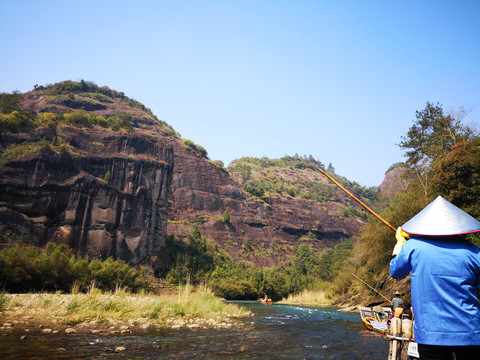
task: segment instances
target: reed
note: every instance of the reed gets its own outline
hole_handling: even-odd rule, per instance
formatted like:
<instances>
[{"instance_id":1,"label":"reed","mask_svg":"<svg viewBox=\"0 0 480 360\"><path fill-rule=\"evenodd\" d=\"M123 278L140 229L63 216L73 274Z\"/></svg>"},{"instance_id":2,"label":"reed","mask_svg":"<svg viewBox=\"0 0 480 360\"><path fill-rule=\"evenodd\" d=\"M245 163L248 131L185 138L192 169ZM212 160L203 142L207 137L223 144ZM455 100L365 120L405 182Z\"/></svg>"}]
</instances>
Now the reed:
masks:
<instances>
[{"instance_id":1,"label":"reed","mask_svg":"<svg viewBox=\"0 0 480 360\"><path fill-rule=\"evenodd\" d=\"M5 292L1 291L3 292L0 292L0 312L4 310L5 303L7 302L7 298L6 297Z\"/></svg>"},{"instance_id":2,"label":"reed","mask_svg":"<svg viewBox=\"0 0 480 360\"><path fill-rule=\"evenodd\" d=\"M326 290L321 289L319 290L304 290L303 292L296 294L291 294L285 299L280 302L280 303L300 305L319 306L330 306L332 303L332 296L330 292Z\"/></svg>"},{"instance_id":3,"label":"reed","mask_svg":"<svg viewBox=\"0 0 480 360\"><path fill-rule=\"evenodd\" d=\"M231 319L245 317L250 315L249 311L234 304L224 302L213 294L208 288L196 288L190 285L179 287L175 294L133 294L123 289L119 288L114 292L103 293L93 285L86 294L75 292L71 294L37 294L3 294L0 299L3 310L0 314L0 318L29 319L33 322L51 322L73 326L84 323L96 322L100 323L114 320L132 323L136 321L162 327L175 320L194 321L198 319L211 319L217 321L227 321Z\"/></svg>"}]
</instances>

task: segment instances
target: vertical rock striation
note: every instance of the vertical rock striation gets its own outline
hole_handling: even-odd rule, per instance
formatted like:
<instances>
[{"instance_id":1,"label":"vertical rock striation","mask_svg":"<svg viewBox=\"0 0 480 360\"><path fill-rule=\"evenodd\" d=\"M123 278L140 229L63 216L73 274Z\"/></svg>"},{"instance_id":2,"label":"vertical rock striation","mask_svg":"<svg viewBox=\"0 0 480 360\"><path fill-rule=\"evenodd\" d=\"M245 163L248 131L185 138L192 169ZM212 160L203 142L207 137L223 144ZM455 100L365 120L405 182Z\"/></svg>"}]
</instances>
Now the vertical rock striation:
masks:
<instances>
[{"instance_id":1,"label":"vertical rock striation","mask_svg":"<svg viewBox=\"0 0 480 360\"><path fill-rule=\"evenodd\" d=\"M57 129L57 134L41 128L31 134L8 135L1 138L4 147L10 143L34 141L39 137L51 142L57 136L62 138L75 153L59 154L46 151L33 153L22 159L8 162L0 168L0 231L3 235L3 242L9 242L9 237L25 239L42 247L49 241L67 244L77 252L100 258L112 257L122 259L132 264L147 263L152 265L157 273L163 271L169 266L165 243L169 189L173 172L173 152L171 147L160 141L139 134L128 135L91 129L87 130L65 126Z\"/></svg>"}]
</instances>

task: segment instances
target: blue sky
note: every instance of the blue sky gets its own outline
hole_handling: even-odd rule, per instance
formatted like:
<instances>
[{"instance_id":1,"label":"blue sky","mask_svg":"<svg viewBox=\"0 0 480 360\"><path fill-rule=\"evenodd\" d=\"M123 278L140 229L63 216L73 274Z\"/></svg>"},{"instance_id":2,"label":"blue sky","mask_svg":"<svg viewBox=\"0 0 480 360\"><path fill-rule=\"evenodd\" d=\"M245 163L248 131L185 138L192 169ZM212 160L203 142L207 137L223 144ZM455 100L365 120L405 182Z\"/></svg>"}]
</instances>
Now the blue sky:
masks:
<instances>
[{"instance_id":1,"label":"blue sky","mask_svg":"<svg viewBox=\"0 0 480 360\"><path fill-rule=\"evenodd\" d=\"M144 104L186 138L204 147L212 160L221 160L227 165L233 160L244 156L278 158L287 155L312 155L327 165L332 163L337 173L366 186L379 186L389 165L405 159L397 145L415 120L415 111L424 109L427 101L442 104L446 113L463 107L469 111L464 123L478 127L480 115L480 2L475 0L329 1L212 0L142 1L104 1L0 0L0 92L29 91L35 84L44 85L66 80L86 80L120 91Z\"/></svg>"}]
</instances>

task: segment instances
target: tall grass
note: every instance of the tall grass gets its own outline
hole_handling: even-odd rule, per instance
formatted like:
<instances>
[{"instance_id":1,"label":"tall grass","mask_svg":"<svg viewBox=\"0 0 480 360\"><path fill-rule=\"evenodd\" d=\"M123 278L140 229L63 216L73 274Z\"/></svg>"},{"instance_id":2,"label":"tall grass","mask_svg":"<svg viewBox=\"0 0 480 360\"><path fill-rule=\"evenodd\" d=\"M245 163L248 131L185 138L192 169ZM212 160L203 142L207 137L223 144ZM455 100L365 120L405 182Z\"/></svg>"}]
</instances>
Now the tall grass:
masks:
<instances>
[{"instance_id":1,"label":"tall grass","mask_svg":"<svg viewBox=\"0 0 480 360\"><path fill-rule=\"evenodd\" d=\"M6 294L0 295L0 308L4 310L5 314L14 316L17 318L26 316L47 322L53 318L58 323L72 325L92 321L100 323L115 319L119 321L144 321L161 327L167 324L167 320L175 318L192 319L209 319L222 320L238 317L248 316L249 312L245 309L233 304L223 302L220 298L215 297L208 288L195 288L191 286L179 287L176 293L160 295L148 294L133 294L121 288L114 292L104 292L92 286L88 293L59 294Z\"/></svg>"},{"instance_id":2,"label":"tall grass","mask_svg":"<svg viewBox=\"0 0 480 360\"><path fill-rule=\"evenodd\" d=\"M2 312L3 311L7 301L7 297L5 296L5 292L1 291L3 292L0 292L0 312Z\"/></svg>"},{"instance_id":3,"label":"tall grass","mask_svg":"<svg viewBox=\"0 0 480 360\"><path fill-rule=\"evenodd\" d=\"M305 290L298 294L291 294L285 299L281 301L281 303L294 304L299 305L322 306L330 306L332 303L332 295L329 291L323 290Z\"/></svg>"}]
</instances>

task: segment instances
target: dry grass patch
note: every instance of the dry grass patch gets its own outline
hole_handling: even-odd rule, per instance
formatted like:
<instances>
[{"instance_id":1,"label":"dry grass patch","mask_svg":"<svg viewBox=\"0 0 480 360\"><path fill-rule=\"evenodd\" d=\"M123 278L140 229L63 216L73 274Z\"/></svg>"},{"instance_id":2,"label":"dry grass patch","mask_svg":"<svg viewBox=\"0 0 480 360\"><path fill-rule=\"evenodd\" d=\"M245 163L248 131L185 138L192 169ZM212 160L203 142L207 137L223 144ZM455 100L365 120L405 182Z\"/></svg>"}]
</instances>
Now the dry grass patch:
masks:
<instances>
[{"instance_id":1,"label":"dry grass patch","mask_svg":"<svg viewBox=\"0 0 480 360\"><path fill-rule=\"evenodd\" d=\"M142 294L133 294L123 291L117 291L113 293L103 293L96 288L85 294L4 294L4 302L0 317L0 323L11 322L21 325L33 325L43 327L78 327L90 332L93 328L114 331L122 329L131 331L135 328L147 329L151 326L160 327L197 323L206 324L229 323L239 318L251 315L247 310L234 304L226 303L216 297L207 289L198 289L188 286L179 289L176 294L164 295Z\"/></svg>"},{"instance_id":2,"label":"dry grass patch","mask_svg":"<svg viewBox=\"0 0 480 360\"><path fill-rule=\"evenodd\" d=\"M287 299L282 300L280 303L300 305L317 306L331 306L332 302L332 295L328 292L324 290L306 290L298 294L293 294L289 295Z\"/></svg>"}]
</instances>

